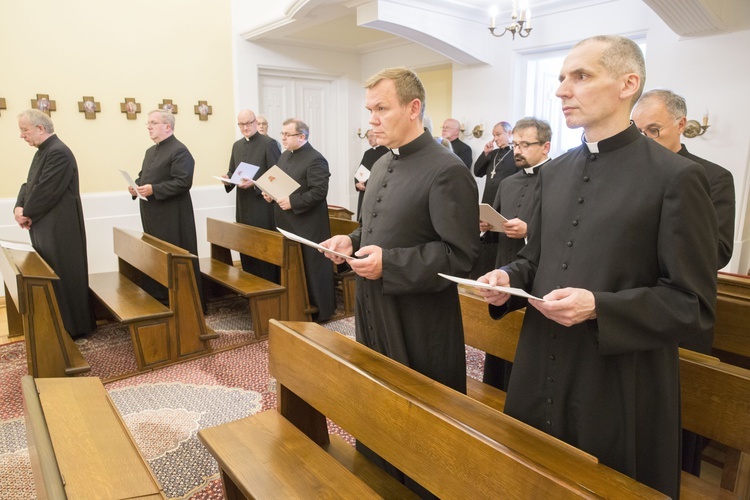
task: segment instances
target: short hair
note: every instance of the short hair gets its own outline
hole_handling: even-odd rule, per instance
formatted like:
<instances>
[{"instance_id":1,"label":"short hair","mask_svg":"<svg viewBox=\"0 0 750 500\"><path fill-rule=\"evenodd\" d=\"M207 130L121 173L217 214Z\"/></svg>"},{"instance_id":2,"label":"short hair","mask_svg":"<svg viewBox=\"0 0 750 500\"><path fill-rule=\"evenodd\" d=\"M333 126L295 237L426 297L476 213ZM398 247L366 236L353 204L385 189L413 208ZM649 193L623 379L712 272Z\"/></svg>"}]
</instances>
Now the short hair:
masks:
<instances>
[{"instance_id":1,"label":"short hair","mask_svg":"<svg viewBox=\"0 0 750 500\"><path fill-rule=\"evenodd\" d=\"M420 120L423 120L426 107L426 95L424 87L421 81L415 72L404 67L393 67L384 69L370 77L364 84L364 88L371 89L383 80L392 80L394 84L399 102L404 107L417 98L421 103L421 107Z\"/></svg>"},{"instance_id":2,"label":"short hair","mask_svg":"<svg viewBox=\"0 0 750 500\"><path fill-rule=\"evenodd\" d=\"M665 106L667 110L674 119L678 119L687 116L687 108L685 99L681 96L668 89L654 89L644 93L639 100L639 102L648 100L649 99L659 99Z\"/></svg>"},{"instance_id":3,"label":"short hair","mask_svg":"<svg viewBox=\"0 0 750 500\"><path fill-rule=\"evenodd\" d=\"M148 115L149 116L152 114L159 114L164 123L168 123L173 131L175 128L175 118L172 112L164 109L156 109L149 112Z\"/></svg>"},{"instance_id":4,"label":"short hair","mask_svg":"<svg viewBox=\"0 0 750 500\"><path fill-rule=\"evenodd\" d=\"M505 121L500 121L493 126L493 129L499 126L507 133L512 133L513 128L512 126L509 122Z\"/></svg>"},{"instance_id":5,"label":"short hair","mask_svg":"<svg viewBox=\"0 0 750 500\"><path fill-rule=\"evenodd\" d=\"M20 119L24 117L28 119L32 126L36 127L41 125L45 130L46 132L50 134L54 133L54 125L50 117L45 113L37 109L28 109L19 114L17 118Z\"/></svg>"},{"instance_id":6,"label":"short hair","mask_svg":"<svg viewBox=\"0 0 750 500\"><path fill-rule=\"evenodd\" d=\"M548 122L534 117L526 117L517 121L513 130L514 135L517 131L529 128L536 128L538 141L543 144L551 141L552 131L551 133L551 128Z\"/></svg>"},{"instance_id":7,"label":"short hair","mask_svg":"<svg viewBox=\"0 0 750 500\"><path fill-rule=\"evenodd\" d=\"M631 110L642 94L646 79L645 59L639 46L634 42L628 38L616 35L598 35L583 40L574 45L574 48L590 42L601 42L607 44L607 46L602 53L600 62L613 78L617 78L627 73L636 73L640 78L640 87L631 99Z\"/></svg>"},{"instance_id":8,"label":"short hair","mask_svg":"<svg viewBox=\"0 0 750 500\"><path fill-rule=\"evenodd\" d=\"M294 118L290 118L283 122L283 126L294 123L296 133L302 134L305 138L305 140L309 140L309 127L302 120Z\"/></svg>"},{"instance_id":9,"label":"short hair","mask_svg":"<svg viewBox=\"0 0 750 500\"><path fill-rule=\"evenodd\" d=\"M256 116L256 120L266 122L264 123L268 124L268 120L264 115L258 114Z\"/></svg>"}]
</instances>

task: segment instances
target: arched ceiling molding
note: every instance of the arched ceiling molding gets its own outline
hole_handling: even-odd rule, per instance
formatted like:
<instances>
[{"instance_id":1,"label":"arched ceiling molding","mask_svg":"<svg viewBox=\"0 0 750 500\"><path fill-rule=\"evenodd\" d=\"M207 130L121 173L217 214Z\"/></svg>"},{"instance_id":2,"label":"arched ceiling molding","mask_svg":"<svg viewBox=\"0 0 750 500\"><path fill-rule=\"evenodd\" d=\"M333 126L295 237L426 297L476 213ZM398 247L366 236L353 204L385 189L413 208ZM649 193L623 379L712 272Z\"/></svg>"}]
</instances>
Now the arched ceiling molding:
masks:
<instances>
[{"instance_id":1,"label":"arched ceiling molding","mask_svg":"<svg viewBox=\"0 0 750 500\"><path fill-rule=\"evenodd\" d=\"M488 64L491 58L490 49L491 37L487 29L488 16L478 9L458 6L454 7L442 6L435 2L430 3L413 0L377 0L357 6L357 25L364 27L378 29L412 41L433 50L458 63L466 65Z\"/></svg>"}]
</instances>

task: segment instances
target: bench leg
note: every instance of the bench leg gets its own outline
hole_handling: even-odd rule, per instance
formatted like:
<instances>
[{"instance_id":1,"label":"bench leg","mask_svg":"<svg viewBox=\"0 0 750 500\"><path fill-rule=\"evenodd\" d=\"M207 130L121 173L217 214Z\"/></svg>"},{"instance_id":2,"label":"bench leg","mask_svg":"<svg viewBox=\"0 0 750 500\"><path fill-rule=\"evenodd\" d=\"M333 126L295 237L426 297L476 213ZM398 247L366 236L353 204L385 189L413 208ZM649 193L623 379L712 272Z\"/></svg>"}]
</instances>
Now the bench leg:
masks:
<instances>
[{"instance_id":1,"label":"bench leg","mask_svg":"<svg viewBox=\"0 0 750 500\"><path fill-rule=\"evenodd\" d=\"M344 299L344 303L345 313L348 315L353 315L355 307L356 299L356 279L352 276L347 276L342 279L342 286Z\"/></svg>"},{"instance_id":2,"label":"bench leg","mask_svg":"<svg viewBox=\"0 0 750 500\"><path fill-rule=\"evenodd\" d=\"M135 355L139 371L143 371L159 365L170 363L174 353L171 352L170 339L173 329L173 322L170 318L152 321L138 322L129 324L129 329L134 347Z\"/></svg>"},{"instance_id":3,"label":"bench leg","mask_svg":"<svg viewBox=\"0 0 750 500\"><path fill-rule=\"evenodd\" d=\"M253 324L253 328L256 339L267 338L269 329L269 319L279 319L281 316L281 309L282 305L280 296L270 296L268 297L258 297L249 299L249 307Z\"/></svg>"},{"instance_id":4,"label":"bench leg","mask_svg":"<svg viewBox=\"0 0 750 500\"><path fill-rule=\"evenodd\" d=\"M5 286L6 309L6 313L8 325L8 337L11 338L23 336L24 333L23 328L23 319L16 306L8 290L7 286Z\"/></svg>"},{"instance_id":5,"label":"bench leg","mask_svg":"<svg viewBox=\"0 0 750 500\"><path fill-rule=\"evenodd\" d=\"M223 469L220 469L220 475L225 499L230 500L242 500L246 499L246 498L239 489L229 476L227 475Z\"/></svg>"}]
</instances>

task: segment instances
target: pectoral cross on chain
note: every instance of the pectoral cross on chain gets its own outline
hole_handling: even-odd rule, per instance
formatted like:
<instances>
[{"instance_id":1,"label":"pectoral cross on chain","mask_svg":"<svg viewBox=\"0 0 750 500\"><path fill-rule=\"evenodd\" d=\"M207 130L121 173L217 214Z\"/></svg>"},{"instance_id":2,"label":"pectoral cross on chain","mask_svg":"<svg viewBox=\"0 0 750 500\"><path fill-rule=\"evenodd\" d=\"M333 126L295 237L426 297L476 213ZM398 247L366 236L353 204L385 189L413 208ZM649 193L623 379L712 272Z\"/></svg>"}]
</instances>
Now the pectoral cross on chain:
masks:
<instances>
[{"instance_id":1,"label":"pectoral cross on chain","mask_svg":"<svg viewBox=\"0 0 750 500\"><path fill-rule=\"evenodd\" d=\"M496 175L496 171L493 167L493 169L490 176L492 180L493 178L494 180L495 173Z\"/></svg>"}]
</instances>

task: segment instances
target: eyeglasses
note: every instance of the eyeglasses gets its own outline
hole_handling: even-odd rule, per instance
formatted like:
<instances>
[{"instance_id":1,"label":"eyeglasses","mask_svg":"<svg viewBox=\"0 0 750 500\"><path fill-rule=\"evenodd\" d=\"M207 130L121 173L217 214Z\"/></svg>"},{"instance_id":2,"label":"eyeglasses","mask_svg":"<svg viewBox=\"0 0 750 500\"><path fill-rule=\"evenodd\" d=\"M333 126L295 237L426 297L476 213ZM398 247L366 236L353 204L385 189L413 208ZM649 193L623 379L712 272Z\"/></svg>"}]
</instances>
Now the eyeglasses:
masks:
<instances>
[{"instance_id":1,"label":"eyeglasses","mask_svg":"<svg viewBox=\"0 0 750 500\"><path fill-rule=\"evenodd\" d=\"M679 117L669 123L658 128L656 127L650 127L643 130L639 129L639 132L643 135L650 138L655 139L660 137L660 131L665 128L679 121L683 117Z\"/></svg>"},{"instance_id":2,"label":"eyeglasses","mask_svg":"<svg viewBox=\"0 0 750 500\"><path fill-rule=\"evenodd\" d=\"M540 140L535 142L523 142L517 143L513 142L512 145L514 149L525 150L534 145L539 145L541 144Z\"/></svg>"},{"instance_id":3,"label":"eyeglasses","mask_svg":"<svg viewBox=\"0 0 750 500\"><path fill-rule=\"evenodd\" d=\"M238 127L242 128L251 126L251 125L257 121L257 119L255 119L249 122L239 122L237 123Z\"/></svg>"},{"instance_id":4,"label":"eyeglasses","mask_svg":"<svg viewBox=\"0 0 750 500\"><path fill-rule=\"evenodd\" d=\"M165 122L147 121L146 124L148 126L153 126L151 127L161 124L165 124Z\"/></svg>"},{"instance_id":5,"label":"eyeglasses","mask_svg":"<svg viewBox=\"0 0 750 500\"><path fill-rule=\"evenodd\" d=\"M290 134L282 131L281 136L285 138L298 136L303 135L300 133Z\"/></svg>"}]
</instances>

